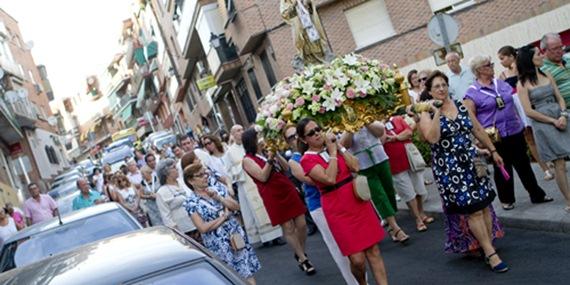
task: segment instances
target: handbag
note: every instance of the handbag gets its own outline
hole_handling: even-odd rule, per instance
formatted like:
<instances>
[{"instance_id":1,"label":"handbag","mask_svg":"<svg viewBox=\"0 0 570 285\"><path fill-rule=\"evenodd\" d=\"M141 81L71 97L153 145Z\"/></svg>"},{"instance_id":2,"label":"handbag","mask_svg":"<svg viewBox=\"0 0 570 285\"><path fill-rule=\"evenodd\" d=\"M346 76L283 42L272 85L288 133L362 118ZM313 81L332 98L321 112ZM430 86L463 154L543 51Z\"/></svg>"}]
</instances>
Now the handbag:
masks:
<instances>
[{"instance_id":1,"label":"handbag","mask_svg":"<svg viewBox=\"0 0 570 285\"><path fill-rule=\"evenodd\" d=\"M408 143L404 145L409 163L410 167L411 172L417 172L425 169L427 165L420 152L416 146L412 143Z\"/></svg>"},{"instance_id":2,"label":"handbag","mask_svg":"<svg viewBox=\"0 0 570 285\"><path fill-rule=\"evenodd\" d=\"M499 132L494 123L493 126L484 129L485 131L488 135L491 140L493 144L500 142L501 140Z\"/></svg>"},{"instance_id":3,"label":"handbag","mask_svg":"<svg viewBox=\"0 0 570 285\"><path fill-rule=\"evenodd\" d=\"M236 251L240 250L244 248L245 248L245 241L243 237L238 233L234 233L230 235L230 243L233 250Z\"/></svg>"},{"instance_id":4,"label":"handbag","mask_svg":"<svg viewBox=\"0 0 570 285\"><path fill-rule=\"evenodd\" d=\"M363 175L356 175L353 180L353 188L354 194L359 200L364 201L369 201L371 198L371 193L367 177Z\"/></svg>"}]
</instances>

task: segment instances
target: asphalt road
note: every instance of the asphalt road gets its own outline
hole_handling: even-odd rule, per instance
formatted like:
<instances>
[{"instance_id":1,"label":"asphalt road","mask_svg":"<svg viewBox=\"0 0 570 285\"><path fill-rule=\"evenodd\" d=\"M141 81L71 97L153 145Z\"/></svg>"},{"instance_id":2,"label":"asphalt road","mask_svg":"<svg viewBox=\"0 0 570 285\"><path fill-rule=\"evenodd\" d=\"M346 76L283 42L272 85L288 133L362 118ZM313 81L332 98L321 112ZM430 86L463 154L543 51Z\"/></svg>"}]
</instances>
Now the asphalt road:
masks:
<instances>
[{"instance_id":1,"label":"asphalt road","mask_svg":"<svg viewBox=\"0 0 570 285\"><path fill-rule=\"evenodd\" d=\"M427 232L417 233L412 219L403 214L398 217L400 224L412 238L406 245L394 243L387 237L380 245L390 284L542 284L570 284L570 234L534 231L511 228L505 228L506 236L497 243L498 251L503 259L510 267L511 271L501 274L493 273L481 259L469 258L443 252L444 234L443 224L439 219L429 227ZM307 253L318 271L316 275L306 276L297 266L292 252L287 245L278 247L258 247L256 251L261 261L262 269L255 276L259 284L279 285L284 284L344 284L343 280L319 234L315 234L307 239Z\"/></svg>"}]
</instances>

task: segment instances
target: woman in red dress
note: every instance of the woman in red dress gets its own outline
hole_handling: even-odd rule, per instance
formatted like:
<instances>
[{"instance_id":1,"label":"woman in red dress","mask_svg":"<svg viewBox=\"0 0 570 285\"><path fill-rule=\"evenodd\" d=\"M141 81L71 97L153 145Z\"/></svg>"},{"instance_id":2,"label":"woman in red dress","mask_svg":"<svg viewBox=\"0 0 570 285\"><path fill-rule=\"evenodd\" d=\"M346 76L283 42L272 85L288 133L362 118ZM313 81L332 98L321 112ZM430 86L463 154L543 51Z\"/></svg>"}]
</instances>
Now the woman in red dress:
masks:
<instances>
[{"instance_id":1,"label":"woman in red dress","mask_svg":"<svg viewBox=\"0 0 570 285\"><path fill-rule=\"evenodd\" d=\"M321 194L321 203L324 214L331 231L343 255L348 256L350 260L352 273L360 284L366 284L365 274L367 260L378 284L387 284L387 279L383 261L377 244L384 238L385 234L380 221L370 201L361 201L354 195L352 173L358 171L358 162L356 158L346 151L340 150L342 155L337 156L337 145L336 138L332 134L325 136L315 121L305 118L297 124L297 133L302 143L301 150L305 151L301 161L301 165L306 174L314 181Z\"/></svg>"},{"instance_id":2,"label":"woman in red dress","mask_svg":"<svg viewBox=\"0 0 570 285\"><path fill-rule=\"evenodd\" d=\"M307 235L305 216L306 209L294 185L282 172L283 169L288 169L287 161L279 154L268 153L267 156L263 156L264 148L261 141L257 137L257 133L254 128L250 128L242 134L242 141L246 154L243 163L243 167L247 174L253 179L257 186L261 197L270 219L273 226L281 226L285 239L295 252L295 258L299 264L299 268L304 271L307 275L312 275L316 273L315 269L308 259L305 250L305 243Z\"/></svg>"}]
</instances>

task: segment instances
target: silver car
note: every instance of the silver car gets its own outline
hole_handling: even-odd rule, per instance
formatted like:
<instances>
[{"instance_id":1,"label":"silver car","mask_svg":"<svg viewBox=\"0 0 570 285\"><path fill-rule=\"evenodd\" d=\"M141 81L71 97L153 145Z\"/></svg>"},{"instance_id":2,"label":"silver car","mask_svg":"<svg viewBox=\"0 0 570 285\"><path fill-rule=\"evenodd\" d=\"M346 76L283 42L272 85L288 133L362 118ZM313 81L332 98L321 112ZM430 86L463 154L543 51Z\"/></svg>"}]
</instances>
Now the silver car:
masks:
<instances>
[{"instance_id":1,"label":"silver car","mask_svg":"<svg viewBox=\"0 0 570 285\"><path fill-rule=\"evenodd\" d=\"M0 284L156 284L189 284L206 285L247 284L234 271L219 261L209 252L197 243L178 232L166 227L161 226L146 229L94 242L66 253L61 254L48 258L25 267L10 271L0 275Z\"/></svg>"},{"instance_id":2,"label":"silver car","mask_svg":"<svg viewBox=\"0 0 570 285\"><path fill-rule=\"evenodd\" d=\"M88 243L123 233L137 230L143 228L137 220L118 204L114 203L105 203L70 213L61 217L61 222L57 217L45 222L28 227L6 240L2 246L2 251L0 257L0 271L3 272L17 267L21 267L60 253L68 251Z\"/></svg>"}]
</instances>

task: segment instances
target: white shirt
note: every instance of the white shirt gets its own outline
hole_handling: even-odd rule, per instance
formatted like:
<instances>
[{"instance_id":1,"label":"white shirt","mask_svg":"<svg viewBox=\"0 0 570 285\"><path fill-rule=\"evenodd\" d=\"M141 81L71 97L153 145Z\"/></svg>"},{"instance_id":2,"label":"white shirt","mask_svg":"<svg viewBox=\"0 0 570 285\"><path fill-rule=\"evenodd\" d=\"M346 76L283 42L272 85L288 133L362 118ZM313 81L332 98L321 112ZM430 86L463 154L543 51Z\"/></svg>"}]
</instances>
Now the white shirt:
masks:
<instances>
[{"instance_id":1,"label":"white shirt","mask_svg":"<svg viewBox=\"0 0 570 285\"><path fill-rule=\"evenodd\" d=\"M99 193L103 193L104 183L104 179L102 174L97 174L99 175L94 175L93 178L95 181L95 185L96 189Z\"/></svg>"},{"instance_id":2,"label":"white shirt","mask_svg":"<svg viewBox=\"0 0 570 285\"><path fill-rule=\"evenodd\" d=\"M7 216L8 222L9 223L5 226L0 226L0 244L2 243L16 233L17 233L17 229L14 221L11 217Z\"/></svg>"},{"instance_id":3,"label":"white shirt","mask_svg":"<svg viewBox=\"0 0 570 285\"><path fill-rule=\"evenodd\" d=\"M461 70L460 74L456 74L451 71L448 73L449 83L449 93L452 99L459 101L463 101L466 93L469 88L473 83L475 81L475 77L470 70L462 66L461 65Z\"/></svg>"},{"instance_id":4,"label":"white shirt","mask_svg":"<svg viewBox=\"0 0 570 285\"><path fill-rule=\"evenodd\" d=\"M156 198L157 206L164 224L171 227L176 227L181 231L185 233L196 229L195 225L193 224L189 215L184 206L184 203L188 196L187 192L179 187L171 185L163 185L158 189Z\"/></svg>"},{"instance_id":5,"label":"white shirt","mask_svg":"<svg viewBox=\"0 0 570 285\"><path fill-rule=\"evenodd\" d=\"M134 174L130 172L127 175L127 176L131 184L135 185L139 185L141 184L143 179L142 174L140 171L135 172Z\"/></svg>"},{"instance_id":6,"label":"white shirt","mask_svg":"<svg viewBox=\"0 0 570 285\"><path fill-rule=\"evenodd\" d=\"M360 169L364 170L381 163L388 159L388 157L379 138L375 136L365 127L362 127L358 132L354 133L351 148L349 149L350 153L357 157L359 162Z\"/></svg>"},{"instance_id":7,"label":"white shirt","mask_svg":"<svg viewBox=\"0 0 570 285\"><path fill-rule=\"evenodd\" d=\"M246 179L246 174L242 166L242 163L245 156L245 150L242 145L238 144L231 144L228 148L224 156L224 164L226 167L226 171L230 176L233 182L244 182Z\"/></svg>"}]
</instances>

